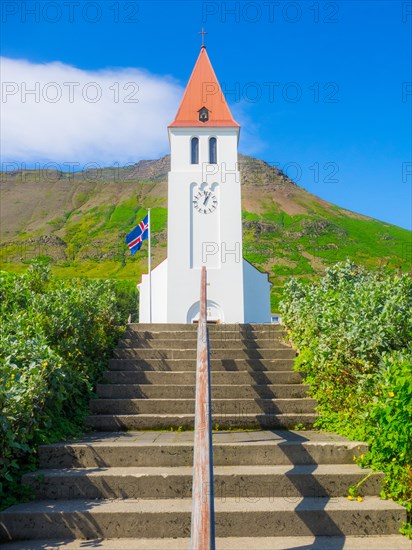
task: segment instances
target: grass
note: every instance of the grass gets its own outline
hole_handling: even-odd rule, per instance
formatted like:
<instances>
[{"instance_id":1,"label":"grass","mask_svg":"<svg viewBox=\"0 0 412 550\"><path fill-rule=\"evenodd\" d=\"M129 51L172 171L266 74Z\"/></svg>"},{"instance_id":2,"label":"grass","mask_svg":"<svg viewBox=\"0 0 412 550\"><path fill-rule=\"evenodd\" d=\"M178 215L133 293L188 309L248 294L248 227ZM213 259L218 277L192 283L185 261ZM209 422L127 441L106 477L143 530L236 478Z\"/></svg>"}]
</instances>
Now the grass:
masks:
<instances>
[{"instance_id":1,"label":"grass","mask_svg":"<svg viewBox=\"0 0 412 550\"><path fill-rule=\"evenodd\" d=\"M42 182L34 171L28 171L13 180L15 194L8 199L13 206L13 197L20 202L24 199L18 192L22 178L29 196L32 185L35 194L41 187L45 201L39 201L42 206L31 214L31 222L27 222L27 208L22 204L17 215L21 217L20 223L13 227L13 218L7 219L8 206L3 207L3 241L0 251L2 269L17 272L25 271L29 260L37 256L52 257L52 271L61 277L86 276L92 278L111 278L136 282L147 269L147 243L135 257L130 256L125 245L125 235L147 214L147 208L152 207L152 250L154 267L167 256L167 217L165 176L155 175L159 182L142 181L129 179L130 170L120 174L120 181L113 178L113 169L102 170L102 181L88 180L85 174L77 174L68 185L63 174L57 174L54 182L51 176ZM410 270L412 255L412 233L405 229L355 214L323 201L290 183L288 189L288 199L306 213L293 214L285 209L276 189L259 186L258 176L264 178L264 162L242 156L242 179L249 163L253 175L255 167L259 168L256 177L249 174L245 197L252 197L252 203L246 198L242 215L244 226L243 237L244 257L260 270L268 272L272 285L272 308L277 311L284 281L291 276L309 280L329 266L349 258L353 261L371 268L386 265L393 269ZM27 244L28 240L37 238L43 235L57 235L67 244L64 248ZM49 221L44 222L43 210L54 214ZM270 181L277 179L270 172Z\"/></svg>"},{"instance_id":2,"label":"grass","mask_svg":"<svg viewBox=\"0 0 412 550\"><path fill-rule=\"evenodd\" d=\"M277 311L284 281L287 277L310 278L327 266L348 258L367 267L386 265L392 268L410 269L411 260L407 256L411 233L404 229L374 220L354 218L342 215L341 211L324 211L322 217L312 217L301 215L293 216L283 213L268 213L258 214L244 210L242 219L253 224L244 229L244 257L262 271L268 271L272 285L272 309ZM116 206L98 206L82 211L77 210L53 221L59 235L68 243L65 261L52 260L52 272L61 277L85 276L96 279L107 278L138 282L147 268L147 244L143 246L141 252L132 258L129 254L124 242L125 235L148 211L140 206L135 196ZM157 206L152 208L152 225L154 265L160 262L167 254L165 234L167 225L167 208ZM26 269L30 254L27 250L28 258L22 258L22 245L12 244L1 248L2 269L20 273ZM39 247L33 247L32 254L54 256L51 252L47 253Z\"/></svg>"}]
</instances>

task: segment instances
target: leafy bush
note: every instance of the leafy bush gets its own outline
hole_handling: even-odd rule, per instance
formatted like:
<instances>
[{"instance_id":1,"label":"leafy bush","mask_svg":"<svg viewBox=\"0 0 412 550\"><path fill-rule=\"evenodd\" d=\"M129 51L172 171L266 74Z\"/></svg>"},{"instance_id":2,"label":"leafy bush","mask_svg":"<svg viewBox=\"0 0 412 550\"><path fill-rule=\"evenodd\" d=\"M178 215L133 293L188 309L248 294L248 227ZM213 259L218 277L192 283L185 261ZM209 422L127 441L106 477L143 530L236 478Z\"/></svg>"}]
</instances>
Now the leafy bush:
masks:
<instances>
[{"instance_id":1,"label":"leafy bush","mask_svg":"<svg viewBox=\"0 0 412 550\"><path fill-rule=\"evenodd\" d=\"M395 499L411 512L412 482L412 439L412 282L409 276L382 271L372 272L347 261L327 269L322 279L305 285L292 279L285 286L281 312L291 339L300 352L295 367L305 373L313 395L317 400L320 417L316 425L323 429L334 431L352 438L365 440L371 446L367 457L362 457L361 464L384 470L387 475L383 497Z\"/></svg>"},{"instance_id":2,"label":"leafy bush","mask_svg":"<svg viewBox=\"0 0 412 550\"><path fill-rule=\"evenodd\" d=\"M18 483L22 470L35 463L37 445L79 433L94 385L104 368L109 353L120 335L121 323L125 323L126 318L119 308L114 284L108 281L74 280L62 280L51 278L49 267L36 262L23 276L0 272L1 330L0 342L0 499L3 507L10 504L19 488Z\"/></svg>"},{"instance_id":3,"label":"leafy bush","mask_svg":"<svg viewBox=\"0 0 412 550\"><path fill-rule=\"evenodd\" d=\"M123 319L128 319L129 315L131 316L131 322L138 322L139 296L135 283L130 281L118 281L114 281L116 293L118 309L120 310Z\"/></svg>"}]
</instances>

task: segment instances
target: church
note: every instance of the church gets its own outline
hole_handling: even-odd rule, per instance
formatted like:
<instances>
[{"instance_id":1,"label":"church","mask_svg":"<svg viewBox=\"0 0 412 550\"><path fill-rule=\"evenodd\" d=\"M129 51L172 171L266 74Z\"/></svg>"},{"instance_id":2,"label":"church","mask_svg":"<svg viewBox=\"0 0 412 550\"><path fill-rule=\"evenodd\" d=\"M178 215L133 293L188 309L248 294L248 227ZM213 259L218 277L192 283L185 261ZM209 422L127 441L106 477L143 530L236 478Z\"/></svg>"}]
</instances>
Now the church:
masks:
<instances>
[{"instance_id":1,"label":"church","mask_svg":"<svg viewBox=\"0 0 412 550\"><path fill-rule=\"evenodd\" d=\"M188 83L175 118L168 128L171 156L171 167L168 176L168 241L167 258L151 271L151 282L148 275L143 275L139 285L140 297L140 323L195 323L199 314L200 275L202 266L207 266L207 313L209 322L224 323L269 323L271 318L270 301L270 284L267 274L259 271L242 257L242 231L241 186L238 164L238 145L240 126L234 119L225 99L204 45L203 45Z\"/></svg>"}]
</instances>

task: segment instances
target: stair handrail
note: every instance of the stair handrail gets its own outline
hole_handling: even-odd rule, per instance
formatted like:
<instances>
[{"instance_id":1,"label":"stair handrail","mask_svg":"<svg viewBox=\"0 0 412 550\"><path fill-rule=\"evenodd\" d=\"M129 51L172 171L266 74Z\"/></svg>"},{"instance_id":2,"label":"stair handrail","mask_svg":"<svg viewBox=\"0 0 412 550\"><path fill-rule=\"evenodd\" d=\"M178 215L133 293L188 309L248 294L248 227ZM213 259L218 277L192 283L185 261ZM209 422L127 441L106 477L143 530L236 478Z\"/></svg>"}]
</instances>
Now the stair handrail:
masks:
<instances>
[{"instance_id":1,"label":"stair handrail","mask_svg":"<svg viewBox=\"0 0 412 550\"><path fill-rule=\"evenodd\" d=\"M190 546L191 550L215 550L214 498L213 465L212 432L210 377L210 354L207 324L207 278L206 267L202 265L201 276L200 303L200 310L197 331L196 393L195 406L194 445L192 499L191 534L191 541Z\"/></svg>"}]
</instances>

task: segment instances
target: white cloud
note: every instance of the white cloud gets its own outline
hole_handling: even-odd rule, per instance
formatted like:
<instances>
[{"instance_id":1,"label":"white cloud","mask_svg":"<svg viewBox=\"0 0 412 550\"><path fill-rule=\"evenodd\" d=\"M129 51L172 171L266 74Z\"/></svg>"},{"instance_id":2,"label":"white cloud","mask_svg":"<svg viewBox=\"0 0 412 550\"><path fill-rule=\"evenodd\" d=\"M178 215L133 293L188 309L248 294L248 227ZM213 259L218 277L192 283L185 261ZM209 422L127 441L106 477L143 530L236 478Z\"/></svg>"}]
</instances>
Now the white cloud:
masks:
<instances>
[{"instance_id":1,"label":"white cloud","mask_svg":"<svg viewBox=\"0 0 412 550\"><path fill-rule=\"evenodd\" d=\"M2 87L1 118L2 162L30 163L52 161L60 164L76 162L83 164L91 162L107 166L117 162L123 164L145 158L155 158L168 151L167 125L172 121L183 93L182 87L169 77L161 77L140 69L127 68L86 71L58 62L37 64L22 60L1 58Z\"/></svg>"}]
</instances>

